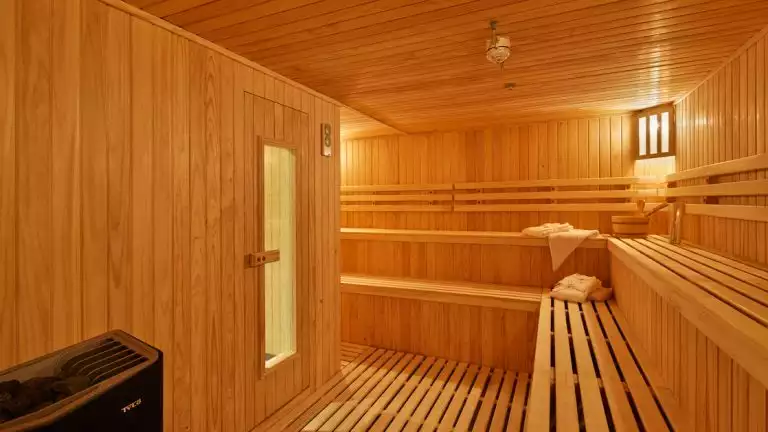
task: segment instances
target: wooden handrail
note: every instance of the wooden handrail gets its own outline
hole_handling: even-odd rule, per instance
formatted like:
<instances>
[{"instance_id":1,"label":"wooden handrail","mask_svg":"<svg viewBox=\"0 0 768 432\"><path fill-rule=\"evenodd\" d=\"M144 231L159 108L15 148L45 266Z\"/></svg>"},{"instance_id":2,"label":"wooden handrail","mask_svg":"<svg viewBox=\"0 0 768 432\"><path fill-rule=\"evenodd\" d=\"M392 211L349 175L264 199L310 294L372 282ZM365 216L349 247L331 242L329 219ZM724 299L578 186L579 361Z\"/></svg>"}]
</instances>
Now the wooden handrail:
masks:
<instances>
[{"instance_id":1,"label":"wooden handrail","mask_svg":"<svg viewBox=\"0 0 768 432\"><path fill-rule=\"evenodd\" d=\"M762 154L704 166L667 175L666 182L675 182L685 180L709 177L732 174L758 170L764 169L768 169L768 153Z\"/></svg>"}]
</instances>

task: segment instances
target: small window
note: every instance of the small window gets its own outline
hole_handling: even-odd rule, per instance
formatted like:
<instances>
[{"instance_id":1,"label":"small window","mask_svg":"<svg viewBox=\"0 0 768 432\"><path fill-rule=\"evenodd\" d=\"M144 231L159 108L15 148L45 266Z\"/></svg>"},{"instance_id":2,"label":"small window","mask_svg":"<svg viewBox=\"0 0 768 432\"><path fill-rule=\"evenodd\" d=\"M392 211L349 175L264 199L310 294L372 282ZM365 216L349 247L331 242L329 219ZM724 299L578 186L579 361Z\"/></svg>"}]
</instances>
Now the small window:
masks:
<instances>
[{"instance_id":1,"label":"small window","mask_svg":"<svg viewBox=\"0 0 768 432\"><path fill-rule=\"evenodd\" d=\"M637 135L637 159L645 159L670 156L674 155L674 149L673 118L674 108L671 104L647 109L636 114L638 132Z\"/></svg>"}]
</instances>

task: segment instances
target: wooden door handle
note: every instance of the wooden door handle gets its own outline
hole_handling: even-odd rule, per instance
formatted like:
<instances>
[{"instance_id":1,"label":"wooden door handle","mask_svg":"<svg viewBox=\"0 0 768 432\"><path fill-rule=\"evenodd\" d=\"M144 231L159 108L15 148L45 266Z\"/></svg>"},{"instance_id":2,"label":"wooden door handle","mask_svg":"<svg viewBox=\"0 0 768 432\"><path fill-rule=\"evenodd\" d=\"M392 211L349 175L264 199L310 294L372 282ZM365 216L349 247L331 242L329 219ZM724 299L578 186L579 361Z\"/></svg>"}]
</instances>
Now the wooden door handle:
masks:
<instances>
[{"instance_id":1,"label":"wooden door handle","mask_svg":"<svg viewBox=\"0 0 768 432\"><path fill-rule=\"evenodd\" d=\"M245 262L246 268L255 268L263 266L266 264L279 261L280 259L280 250L272 250L253 254L254 253L246 254L245 258Z\"/></svg>"}]
</instances>

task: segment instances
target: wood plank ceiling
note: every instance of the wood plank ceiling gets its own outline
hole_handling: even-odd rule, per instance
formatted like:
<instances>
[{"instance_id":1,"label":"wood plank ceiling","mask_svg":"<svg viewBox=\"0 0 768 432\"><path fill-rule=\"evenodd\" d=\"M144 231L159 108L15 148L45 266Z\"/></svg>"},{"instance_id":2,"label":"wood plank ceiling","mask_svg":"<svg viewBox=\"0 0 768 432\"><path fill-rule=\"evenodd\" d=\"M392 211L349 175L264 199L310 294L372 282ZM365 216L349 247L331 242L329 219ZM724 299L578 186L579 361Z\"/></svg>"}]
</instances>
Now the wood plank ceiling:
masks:
<instances>
[{"instance_id":1,"label":"wood plank ceiling","mask_svg":"<svg viewBox=\"0 0 768 432\"><path fill-rule=\"evenodd\" d=\"M635 110L674 100L694 87L768 23L768 0L309 0L127 0L134 5L336 99L357 110L403 132L417 132L537 118L570 117ZM497 19L500 34L511 37L512 54L503 72L485 59L485 40L489 37L488 21ZM504 83L515 83L513 89L504 89Z\"/></svg>"}]
</instances>

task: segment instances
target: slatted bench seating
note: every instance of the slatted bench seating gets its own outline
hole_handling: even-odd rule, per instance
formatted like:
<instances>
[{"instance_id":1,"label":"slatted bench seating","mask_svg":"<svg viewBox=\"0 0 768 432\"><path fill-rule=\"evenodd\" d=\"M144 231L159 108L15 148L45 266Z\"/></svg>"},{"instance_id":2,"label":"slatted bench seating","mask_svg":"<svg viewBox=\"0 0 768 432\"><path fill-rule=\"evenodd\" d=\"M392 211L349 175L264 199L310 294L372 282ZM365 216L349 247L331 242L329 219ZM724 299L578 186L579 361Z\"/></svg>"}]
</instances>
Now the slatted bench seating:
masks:
<instances>
[{"instance_id":1,"label":"slatted bench seating","mask_svg":"<svg viewBox=\"0 0 768 432\"><path fill-rule=\"evenodd\" d=\"M640 363L628 340L622 317L614 303L577 303L560 301L545 297L541 307L531 391L526 416L526 431L548 431L553 426L558 431L579 431L637 430L662 431L671 429L670 420L648 380L658 376L657 372Z\"/></svg>"},{"instance_id":2,"label":"slatted bench seating","mask_svg":"<svg viewBox=\"0 0 768 432\"><path fill-rule=\"evenodd\" d=\"M543 288L537 287L411 279L363 275L341 274L342 341L352 343L439 357L517 371L529 371L532 364L536 322Z\"/></svg>"},{"instance_id":3,"label":"slatted bench seating","mask_svg":"<svg viewBox=\"0 0 768 432\"><path fill-rule=\"evenodd\" d=\"M703 250L695 246L670 244L665 237L649 236L642 239L611 239L608 244L611 255L612 281L618 306L627 324L624 328L635 336L632 347L661 373L662 381L659 393L672 406L691 424L690 430L768 430L768 270Z\"/></svg>"}]
</instances>

